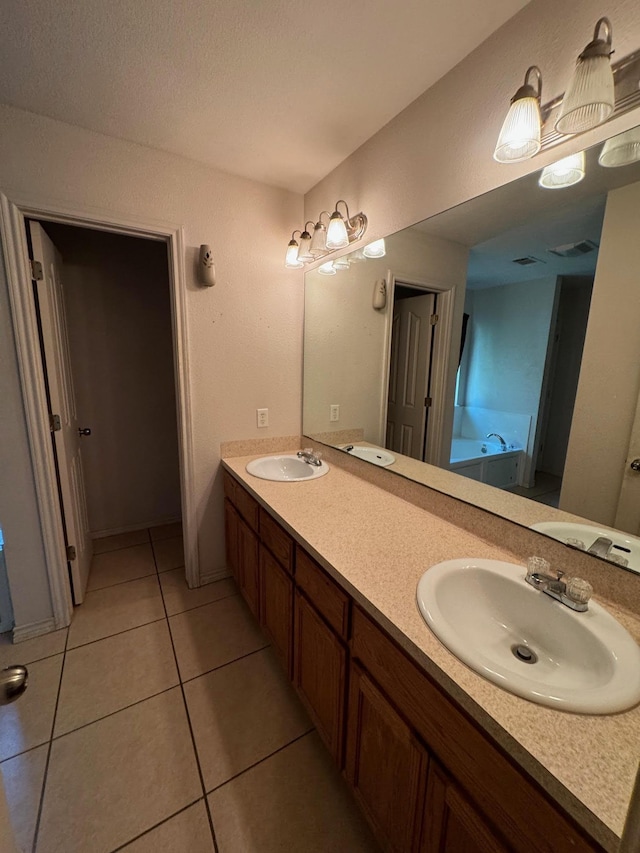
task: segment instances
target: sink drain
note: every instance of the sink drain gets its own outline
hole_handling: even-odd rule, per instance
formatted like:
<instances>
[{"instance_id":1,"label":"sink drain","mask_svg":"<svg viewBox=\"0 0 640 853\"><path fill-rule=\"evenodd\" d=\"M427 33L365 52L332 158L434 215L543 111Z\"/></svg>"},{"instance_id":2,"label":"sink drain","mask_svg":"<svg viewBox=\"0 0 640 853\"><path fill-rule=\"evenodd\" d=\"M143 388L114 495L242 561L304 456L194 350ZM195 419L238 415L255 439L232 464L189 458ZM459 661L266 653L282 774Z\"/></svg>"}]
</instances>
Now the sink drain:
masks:
<instances>
[{"instance_id":1,"label":"sink drain","mask_svg":"<svg viewBox=\"0 0 640 853\"><path fill-rule=\"evenodd\" d=\"M538 657L534 651L527 646L522 644L516 644L511 647L512 654L522 662L529 664L534 664L538 662Z\"/></svg>"}]
</instances>

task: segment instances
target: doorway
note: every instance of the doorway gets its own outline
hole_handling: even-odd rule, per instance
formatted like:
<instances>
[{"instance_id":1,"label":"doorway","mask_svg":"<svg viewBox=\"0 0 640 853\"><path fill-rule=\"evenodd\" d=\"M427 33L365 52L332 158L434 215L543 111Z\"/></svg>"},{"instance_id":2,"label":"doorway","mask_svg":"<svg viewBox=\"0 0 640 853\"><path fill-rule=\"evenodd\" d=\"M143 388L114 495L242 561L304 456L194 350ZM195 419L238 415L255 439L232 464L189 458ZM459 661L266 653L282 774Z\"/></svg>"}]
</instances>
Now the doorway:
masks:
<instances>
[{"instance_id":1,"label":"doorway","mask_svg":"<svg viewBox=\"0 0 640 853\"><path fill-rule=\"evenodd\" d=\"M0 193L0 226L20 381L39 517L39 529L34 535L40 534L53 614L50 620L14 628L14 640L25 639L48 630L64 627L70 623L73 604L70 592L62 515L60 508L53 449L51 439L46 390L39 351L38 322L33 294L25 225L28 218L42 223L56 223L164 242L170 285L170 303L178 442L181 516L184 524L185 575L188 585L193 588L199 585L193 482L191 399L189 392L183 232L180 227L129 220L125 217L100 215L85 209L63 210L53 204L15 203Z\"/></svg>"}]
</instances>

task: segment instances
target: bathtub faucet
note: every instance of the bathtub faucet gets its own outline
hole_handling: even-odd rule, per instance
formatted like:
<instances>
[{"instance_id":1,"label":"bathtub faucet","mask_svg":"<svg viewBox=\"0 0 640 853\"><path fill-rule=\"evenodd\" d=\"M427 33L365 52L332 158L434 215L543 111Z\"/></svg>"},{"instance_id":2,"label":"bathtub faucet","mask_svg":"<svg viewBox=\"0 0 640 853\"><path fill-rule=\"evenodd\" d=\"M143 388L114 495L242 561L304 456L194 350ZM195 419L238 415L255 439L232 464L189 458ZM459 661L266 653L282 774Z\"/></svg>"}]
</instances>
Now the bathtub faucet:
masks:
<instances>
[{"instance_id":1,"label":"bathtub faucet","mask_svg":"<svg viewBox=\"0 0 640 853\"><path fill-rule=\"evenodd\" d=\"M487 434L486 438L496 437L500 441L502 452L508 451L507 445L503 437L499 434L493 432L488 434Z\"/></svg>"}]
</instances>

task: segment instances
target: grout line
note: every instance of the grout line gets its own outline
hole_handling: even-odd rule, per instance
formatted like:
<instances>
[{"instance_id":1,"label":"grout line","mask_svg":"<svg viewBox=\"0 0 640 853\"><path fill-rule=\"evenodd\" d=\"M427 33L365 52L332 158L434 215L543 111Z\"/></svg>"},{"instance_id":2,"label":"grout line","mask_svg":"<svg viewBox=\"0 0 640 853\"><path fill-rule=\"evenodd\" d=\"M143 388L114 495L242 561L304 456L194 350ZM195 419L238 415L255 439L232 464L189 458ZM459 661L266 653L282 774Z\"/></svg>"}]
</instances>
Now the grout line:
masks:
<instances>
[{"instance_id":1,"label":"grout line","mask_svg":"<svg viewBox=\"0 0 640 853\"><path fill-rule=\"evenodd\" d=\"M103 551L97 552L94 551L92 554L92 560L96 557L102 557L112 553L115 553L119 551L124 550L141 547L150 543L147 541L143 541L133 544L125 545ZM98 539L93 541L99 541Z\"/></svg>"},{"instance_id":2,"label":"grout line","mask_svg":"<svg viewBox=\"0 0 640 853\"><path fill-rule=\"evenodd\" d=\"M206 795L212 794L236 779L255 768L300 740L305 737L311 734L315 731L313 726L306 731L294 738L290 741L257 761L218 785L211 789Z\"/></svg>"},{"instance_id":3,"label":"grout line","mask_svg":"<svg viewBox=\"0 0 640 853\"><path fill-rule=\"evenodd\" d=\"M147 578L157 576L157 572L154 564L154 569L146 575L142 575L134 578L130 578L100 587L96 587L86 590L87 596L91 593L113 588L124 584L133 582Z\"/></svg>"},{"instance_id":4,"label":"grout line","mask_svg":"<svg viewBox=\"0 0 640 853\"><path fill-rule=\"evenodd\" d=\"M169 614L168 618L170 619L176 616L180 616L184 613L187 613L216 603L240 595L239 591L233 591L227 595L221 596L210 601L188 607L185 609Z\"/></svg>"},{"instance_id":5,"label":"grout line","mask_svg":"<svg viewBox=\"0 0 640 853\"><path fill-rule=\"evenodd\" d=\"M50 733L46 760L37 814L34 831L32 846L32 853L35 853L37 845L44 802L45 792L51 757L53 741L53 737L61 692L61 689L65 666L67 649L69 640L69 630L67 629L61 669Z\"/></svg>"},{"instance_id":6,"label":"grout line","mask_svg":"<svg viewBox=\"0 0 640 853\"><path fill-rule=\"evenodd\" d=\"M118 636L148 625L164 621L166 617L162 616L157 619L153 619L147 622L144 622L139 624L92 640L72 646L65 651L67 652L72 652L76 650L98 642L109 639L112 637Z\"/></svg>"},{"instance_id":7,"label":"grout line","mask_svg":"<svg viewBox=\"0 0 640 853\"><path fill-rule=\"evenodd\" d=\"M181 684L188 684L204 676L225 668L271 647L271 644L268 643L259 648L246 653L238 657L191 677L187 679L181 679Z\"/></svg>"},{"instance_id":8,"label":"grout line","mask_svg":"<svg viewBox=\"0 0 640 853\"><path fill-rule=\"evenodd\" d=\"M118 847L113 849L110 853L118 853L134 842L147 835L151 832L184 812L191 807L204 800L204 798L199 798L195 800L151 827Z\"/></svg>"},{"instance_id":9,"label":"grout line","mask_svg":"<svg viewBox=\"0 0 640 853\"><path fill-rule=\"evenodd\" d=\"M203 774L188 706L176 650L170 624L162 587L163 586L159 583L165 616L169 630L169 636L176 666L178 672L179 684L185 712L192 743L193 752L200 781L205 806L215 853L219 853L213 821L207 797L207 793ZM155 550L152 543L152 551L155 559Z\"/></svg>"}]
</instances>

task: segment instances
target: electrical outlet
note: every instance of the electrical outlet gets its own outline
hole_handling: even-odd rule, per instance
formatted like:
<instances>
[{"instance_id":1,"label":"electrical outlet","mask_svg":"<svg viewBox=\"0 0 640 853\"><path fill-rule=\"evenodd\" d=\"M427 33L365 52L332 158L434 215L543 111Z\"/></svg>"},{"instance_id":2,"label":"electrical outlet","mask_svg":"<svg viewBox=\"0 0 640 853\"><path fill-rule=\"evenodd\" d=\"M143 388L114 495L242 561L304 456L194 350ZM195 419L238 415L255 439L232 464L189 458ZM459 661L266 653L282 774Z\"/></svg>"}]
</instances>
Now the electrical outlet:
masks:
<instances>
[{"instance_id":1,"label":"electrical outlet","mask_svg":"<svg viewBox=\"0 0 640 853\"><path fill-rule=\"evenodd\" d=\"M330 422L335 422L339 421L339 404L330 404Z\"/></svg>"},{"instance_id":2,"label":"electrical outlet","mask_svg":"<svg viewBox=\"0 0 640 853\"><path fill-rule=\"evenodd\" d=\"M269 423L268 408L264 408L260 409L257 409L257 428L264 428L268 427Z\"/></svg>"}]
</instances>

